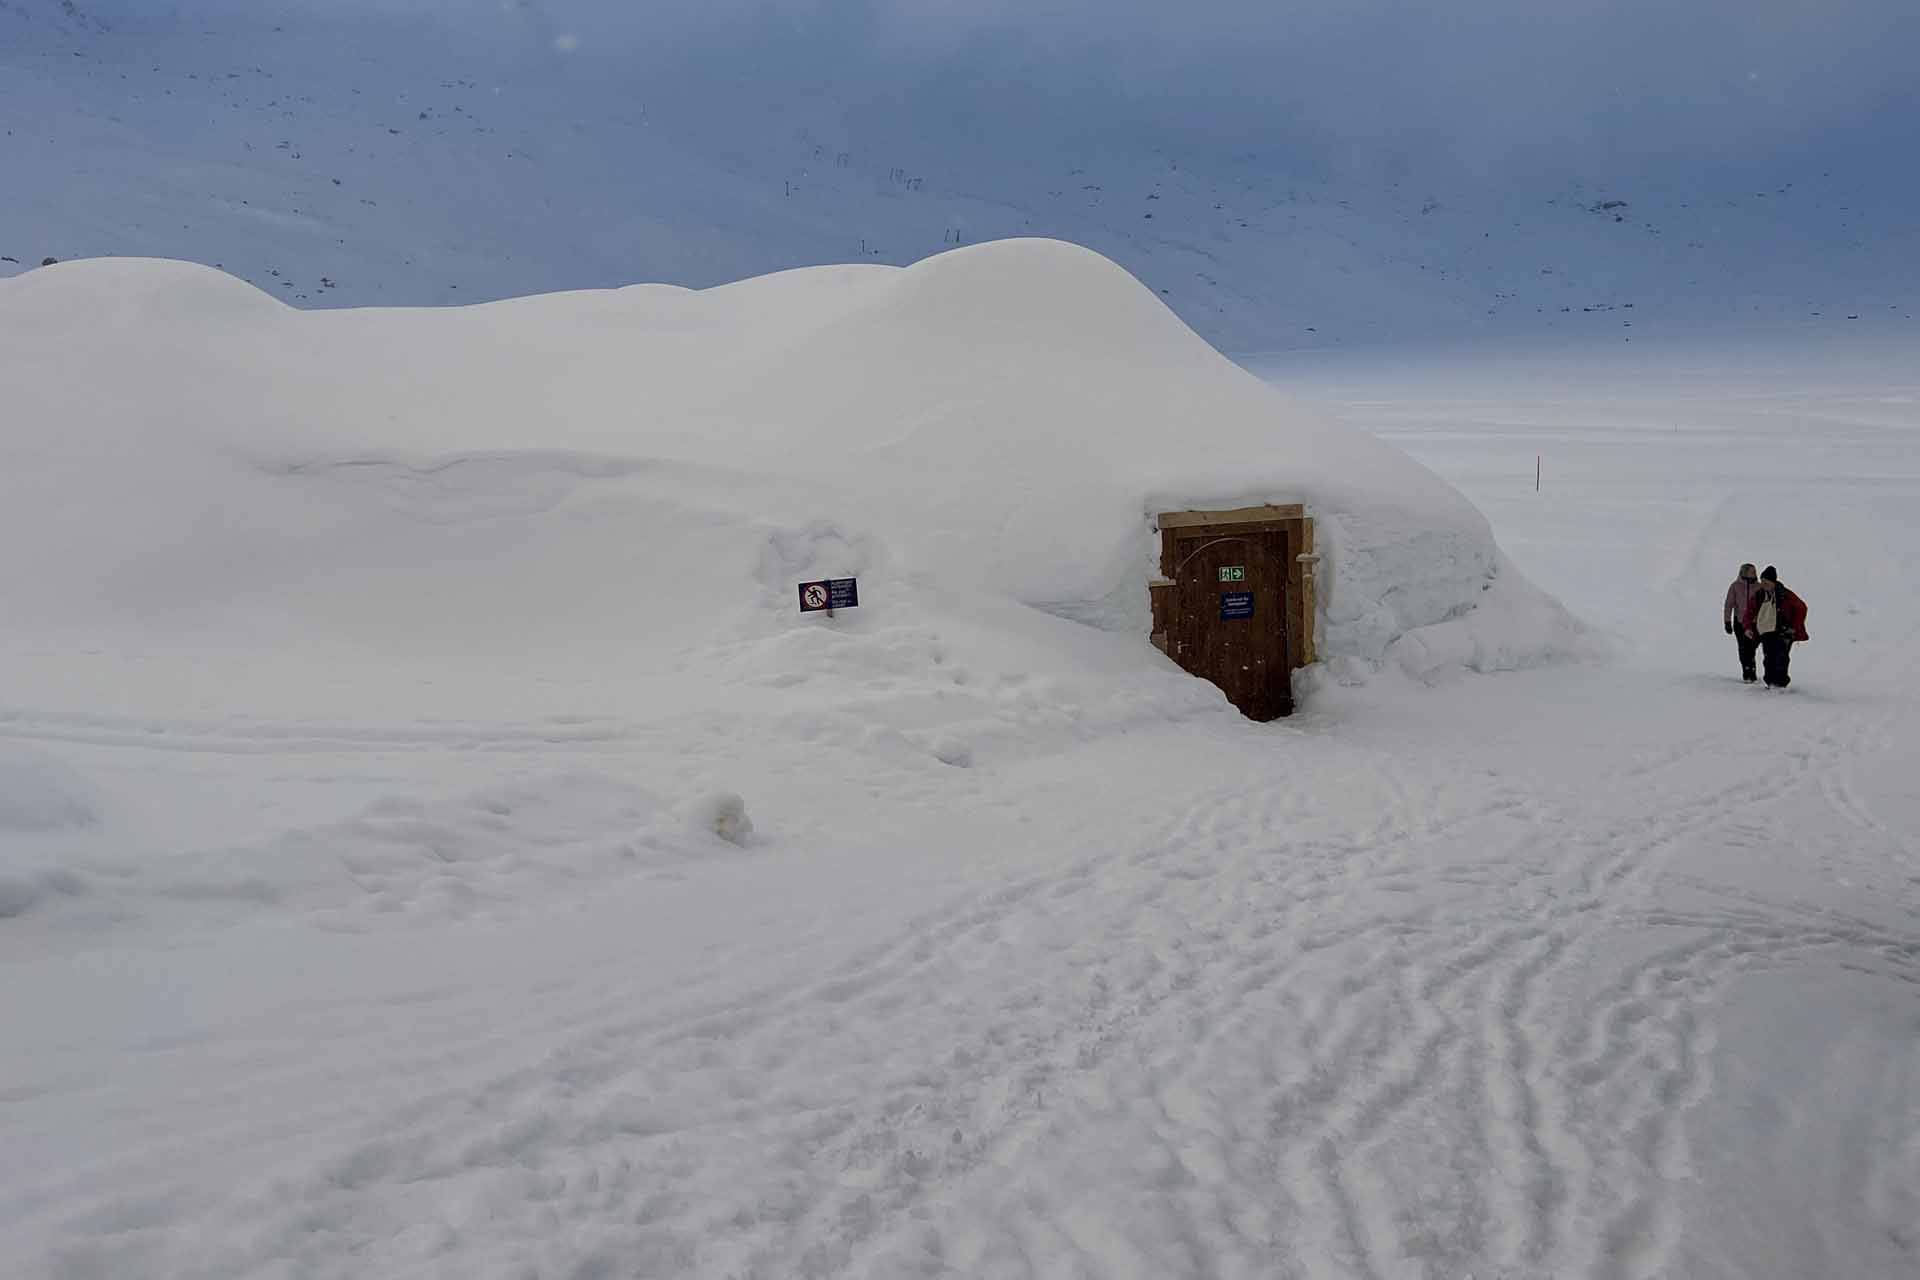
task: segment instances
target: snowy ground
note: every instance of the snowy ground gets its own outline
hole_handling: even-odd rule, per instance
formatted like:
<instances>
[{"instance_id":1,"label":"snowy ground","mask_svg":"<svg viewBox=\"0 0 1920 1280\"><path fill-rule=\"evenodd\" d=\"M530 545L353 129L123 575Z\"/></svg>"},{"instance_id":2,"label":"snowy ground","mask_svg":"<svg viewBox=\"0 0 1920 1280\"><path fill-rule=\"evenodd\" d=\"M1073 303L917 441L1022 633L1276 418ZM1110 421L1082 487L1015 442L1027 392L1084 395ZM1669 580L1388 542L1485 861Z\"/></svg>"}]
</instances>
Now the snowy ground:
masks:
<instances>
[{"instance_id":1,"label":"snowy ground","mask_svg":"<svg viewBox=\"0 0 1920 1280\"><path fill-rule=\"evenodd\" d=\"M0 1274L30 1276L1900 1277L1920 1269L1920 752L1908 649L1920 617L1907 577L1920 514L1920 360L1897 345L1738 359L1518 350L1291 360L1270 375L1406 448L1467 492L1521 568L1619 643L1618 660L1416 686L1395 675L1317 690L1292 721L1255 727L1208 698L1132 691L1112 663L1077 679L962 661L975 641L937 625L813 633L790 660L842 703L807 713L755 709L782 674L751 657L689 649L689 670L729 684L724 708L624 697L550 670L536 682L492 659L389 678L105 636L94 653L5 650L0 708L0 1026ZM1812 607L1791 693L1742 688L1716 611L1740 560L1774 563ZM756 829L742 845L712 834L717 792L739 792Z\"/></svg>"}]
</instances>

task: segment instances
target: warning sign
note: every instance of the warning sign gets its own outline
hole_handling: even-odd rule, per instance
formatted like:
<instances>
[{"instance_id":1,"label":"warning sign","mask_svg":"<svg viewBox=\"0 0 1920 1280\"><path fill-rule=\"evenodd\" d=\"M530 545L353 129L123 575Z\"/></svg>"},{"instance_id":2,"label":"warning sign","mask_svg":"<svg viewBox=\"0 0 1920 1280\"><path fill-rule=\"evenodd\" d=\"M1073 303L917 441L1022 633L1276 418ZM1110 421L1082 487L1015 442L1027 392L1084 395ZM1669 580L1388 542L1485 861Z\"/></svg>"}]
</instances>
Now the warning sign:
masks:
<instances>
[{"instance_id":1,"label":"warning sign","mask_svg":"<svg viewBox=\"0 0 1920 1280\"><path fill-rule=\"evenodd\" d=\"M858 606L857 578L845 578L799 583L799 599L801 612L831 611Z\"/></svg>"}]
</instances>

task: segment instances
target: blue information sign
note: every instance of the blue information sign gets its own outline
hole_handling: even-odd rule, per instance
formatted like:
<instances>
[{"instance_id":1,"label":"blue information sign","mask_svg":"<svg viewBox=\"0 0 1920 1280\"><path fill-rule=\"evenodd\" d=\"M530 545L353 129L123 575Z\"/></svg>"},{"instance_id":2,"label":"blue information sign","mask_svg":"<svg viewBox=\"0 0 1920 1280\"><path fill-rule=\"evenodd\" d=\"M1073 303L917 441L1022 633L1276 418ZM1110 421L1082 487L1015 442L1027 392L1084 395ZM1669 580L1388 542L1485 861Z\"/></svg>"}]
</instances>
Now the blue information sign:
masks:
<instances>
[{"instance_id":1,"label":"blue information sign","mask_svg":"<svg viewBox=\"0 0 1920 1280\"><path fill-rule=\"evenodd\" d=\"M829 611L859 606L857 578L846 578L805 582L798 585L801 612Z\"/></svg>"},{"instance_id":2,"label":"blue information sign","mask_svg":"<svg viewBox=\"0 0 1920 1280\"><path fill-rule=\"evenodd\" d=\"M1248 619L1254 617L1254 592L1221 592L1220 597L1220 616L1222 620Z\"/></svg>"}]
</instances>

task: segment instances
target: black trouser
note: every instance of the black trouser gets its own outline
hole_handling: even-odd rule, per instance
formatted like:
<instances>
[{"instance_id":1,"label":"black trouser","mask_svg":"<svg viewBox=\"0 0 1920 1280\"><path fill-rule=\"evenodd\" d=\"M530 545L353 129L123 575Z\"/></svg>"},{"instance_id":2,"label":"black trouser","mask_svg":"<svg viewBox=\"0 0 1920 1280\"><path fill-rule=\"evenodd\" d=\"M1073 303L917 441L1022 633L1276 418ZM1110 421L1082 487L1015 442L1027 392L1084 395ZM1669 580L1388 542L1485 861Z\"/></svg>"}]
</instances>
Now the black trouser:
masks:
<instances>
[{"instance_id":1,"label":"black trouser","mask_svg":"<svg viewBox=\"0 0 1920 1280\"><path fill-rule=\"evenodd\" d=\"M1750 681L1756 678L1756 652L1760 641L1748 635L1744 628L1736 626L1734 634L1737 642L1740 662L1743 678Z\"/></svg>"},{"instance_id":2,"label":"black trouser","mask_svg":"<svg viewBox=\"0 0 1920 1280\"><path fill-rule=\"evenodd\" d=\"M1764 680L1766 685L1784 688L1790 684L1789 668L1790 650L1793 640L1791 633L1775 632L1764 635L1760 638L1764 661Z\"/></svg>"}]
</instances>

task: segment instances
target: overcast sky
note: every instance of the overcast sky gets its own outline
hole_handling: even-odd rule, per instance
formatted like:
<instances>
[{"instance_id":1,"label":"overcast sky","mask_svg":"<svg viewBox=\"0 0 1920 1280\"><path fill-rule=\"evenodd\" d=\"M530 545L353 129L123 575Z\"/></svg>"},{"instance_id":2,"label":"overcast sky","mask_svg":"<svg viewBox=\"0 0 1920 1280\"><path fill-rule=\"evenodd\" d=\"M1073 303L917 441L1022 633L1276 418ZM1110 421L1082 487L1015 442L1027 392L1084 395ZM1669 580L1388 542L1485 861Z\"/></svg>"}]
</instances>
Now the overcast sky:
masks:
<instances>
[{"instance_id":1,"label":"overcast sky","mask_svg":"<svg viewBox=\"0 0 1920 1280\"><path fill-rule=\"evenodd\" d=\"M1847 153L1904 154L1909 169L1920 142L1920 0L1132 0L175 0L176 11L299 9L357 22L408 11L428 16L484 46L574 65L597 82L625 81L638 96L713 104L716 117L784 102L879 128L1023 149L1103 134L1200 150L1287 152L1358 170L1431 163L1486 174L1551 167L1660 170ZM93 0L95 11L157 13L167 0Z\"/></svg>"}]
</instances>

